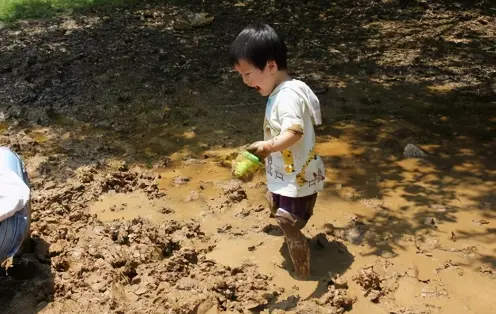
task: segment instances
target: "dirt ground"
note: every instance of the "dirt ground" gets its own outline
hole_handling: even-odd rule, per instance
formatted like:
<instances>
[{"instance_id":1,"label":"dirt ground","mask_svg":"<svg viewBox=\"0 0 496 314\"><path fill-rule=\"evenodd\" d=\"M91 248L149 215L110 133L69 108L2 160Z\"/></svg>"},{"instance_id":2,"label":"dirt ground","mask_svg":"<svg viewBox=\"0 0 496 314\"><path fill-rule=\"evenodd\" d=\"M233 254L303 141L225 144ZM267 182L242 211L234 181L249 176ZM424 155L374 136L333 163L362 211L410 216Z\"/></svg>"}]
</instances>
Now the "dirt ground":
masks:
<instances>
[{"instance_id":1,"label":"dirt ground","mask_svg":"<svg viewBox=\"0 0 496 314\"><path fill-rule=\"evenodd\" d=\"M124 8L78 11L51 19L0 24L0 144L9 146L24 157L32 183L32 233L29 247L0 278L0 307L3 313L344 313L496 313L496 265L496 109L496 9L486 2L471 6L462 1L374 1L276 1L198 1L163 3L148 1ZM295 278L284 240L263 199L265 187L262 174L246 184L232 179L228 163L244 145L260 139L265 100L247 88L226 63L226 48L245 24L260 19L269 22L288 40L292 75L308 82L321 99L324 123L318 130L318 150L327 166L326 188L319 196L314 215L304 230L312 247L312 277L304 281ZM187 22L188 13L208 12L215 18L201 27ZM427 154L422 158L407 158L403 155L406 144L415 144Z\"/></svg>"}]
</instances>

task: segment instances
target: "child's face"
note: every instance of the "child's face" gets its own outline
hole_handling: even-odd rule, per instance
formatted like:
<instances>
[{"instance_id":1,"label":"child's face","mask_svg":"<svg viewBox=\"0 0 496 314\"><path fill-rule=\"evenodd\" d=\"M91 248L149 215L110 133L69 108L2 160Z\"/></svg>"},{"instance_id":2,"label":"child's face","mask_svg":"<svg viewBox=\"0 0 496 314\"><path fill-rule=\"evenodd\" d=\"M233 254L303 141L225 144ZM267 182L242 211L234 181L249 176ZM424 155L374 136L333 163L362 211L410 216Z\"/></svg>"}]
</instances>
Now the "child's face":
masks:
<instances>
[{"instance_id":1,"label":"child's face","mask_svg":"<svg viewBox=\"0 0 496 314\"><path fill-rule=\"evenodd\" d=\"M263 96L269 96L275 88L276 75L277 71L277 66L274 61L269 61L263 70L261 70L255 66L243 59L242 59L235 65L234 69L241 74L244 82L247 86L254 88Z\"/></svg>"}]
</instances>

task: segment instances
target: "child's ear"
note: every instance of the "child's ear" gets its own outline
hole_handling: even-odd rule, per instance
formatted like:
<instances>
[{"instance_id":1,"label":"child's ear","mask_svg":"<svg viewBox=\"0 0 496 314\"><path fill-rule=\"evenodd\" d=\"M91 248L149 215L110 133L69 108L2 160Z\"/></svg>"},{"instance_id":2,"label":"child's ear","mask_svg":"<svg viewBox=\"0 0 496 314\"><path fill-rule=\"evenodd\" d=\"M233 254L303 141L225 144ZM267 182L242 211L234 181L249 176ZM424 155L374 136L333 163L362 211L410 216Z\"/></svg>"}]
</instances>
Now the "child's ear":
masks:
<instances>
[{"instance_id":1,"label":"child's ear","mask_svg":"<svg viewBox=\"0 0 496 314\"><path fill-rule=\"evenodd\" d=\"M277 64L275 61L271 60L267 62L267 68L268 68L270 73L274 73L277 72L278 69Z\"/></svg>"}]
</instances>

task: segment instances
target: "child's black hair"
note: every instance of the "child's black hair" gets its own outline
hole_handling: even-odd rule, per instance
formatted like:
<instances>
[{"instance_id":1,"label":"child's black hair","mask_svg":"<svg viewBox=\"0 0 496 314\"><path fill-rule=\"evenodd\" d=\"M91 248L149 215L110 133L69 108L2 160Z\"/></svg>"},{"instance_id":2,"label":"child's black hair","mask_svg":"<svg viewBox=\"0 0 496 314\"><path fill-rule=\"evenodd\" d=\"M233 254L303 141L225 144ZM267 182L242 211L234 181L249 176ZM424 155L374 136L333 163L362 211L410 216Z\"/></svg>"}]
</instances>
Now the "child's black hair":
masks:
<instances>
[{"instance_id":1,"label":"child's black hair","mask_svg":"<svg viewBox=\"0 0 496 314\"><path fill-rule=\"evenodd\" d=\"M243 59L252 64L261 70L264 70L268 61L274 61L277 65L279 70L287 70L287 49L285 43L277 34L272 27L266 24L257 23L247 26L237 37L229 49L229 62L233 67Z\"/></svg>"}]
</instances>

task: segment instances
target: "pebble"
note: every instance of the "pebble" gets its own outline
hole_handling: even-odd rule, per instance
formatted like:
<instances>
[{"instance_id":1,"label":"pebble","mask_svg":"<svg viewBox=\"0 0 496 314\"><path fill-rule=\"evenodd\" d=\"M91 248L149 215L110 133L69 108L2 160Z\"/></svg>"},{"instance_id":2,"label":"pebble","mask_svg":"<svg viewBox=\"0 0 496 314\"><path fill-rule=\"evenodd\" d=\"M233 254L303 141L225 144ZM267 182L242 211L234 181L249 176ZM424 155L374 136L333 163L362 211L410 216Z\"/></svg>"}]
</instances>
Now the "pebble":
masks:
<instances>
[{"instance_id":1,"label":"pebble","mask_svg":"<svg viewBox=\"0 0 496 314\"><path fill-rule=\"evenodd\" d=\"M412 144L407 144L404 150L403 155L407 158L421 158L429 156L426 153L416 146Z\"/></svg>"}]
</instances>

